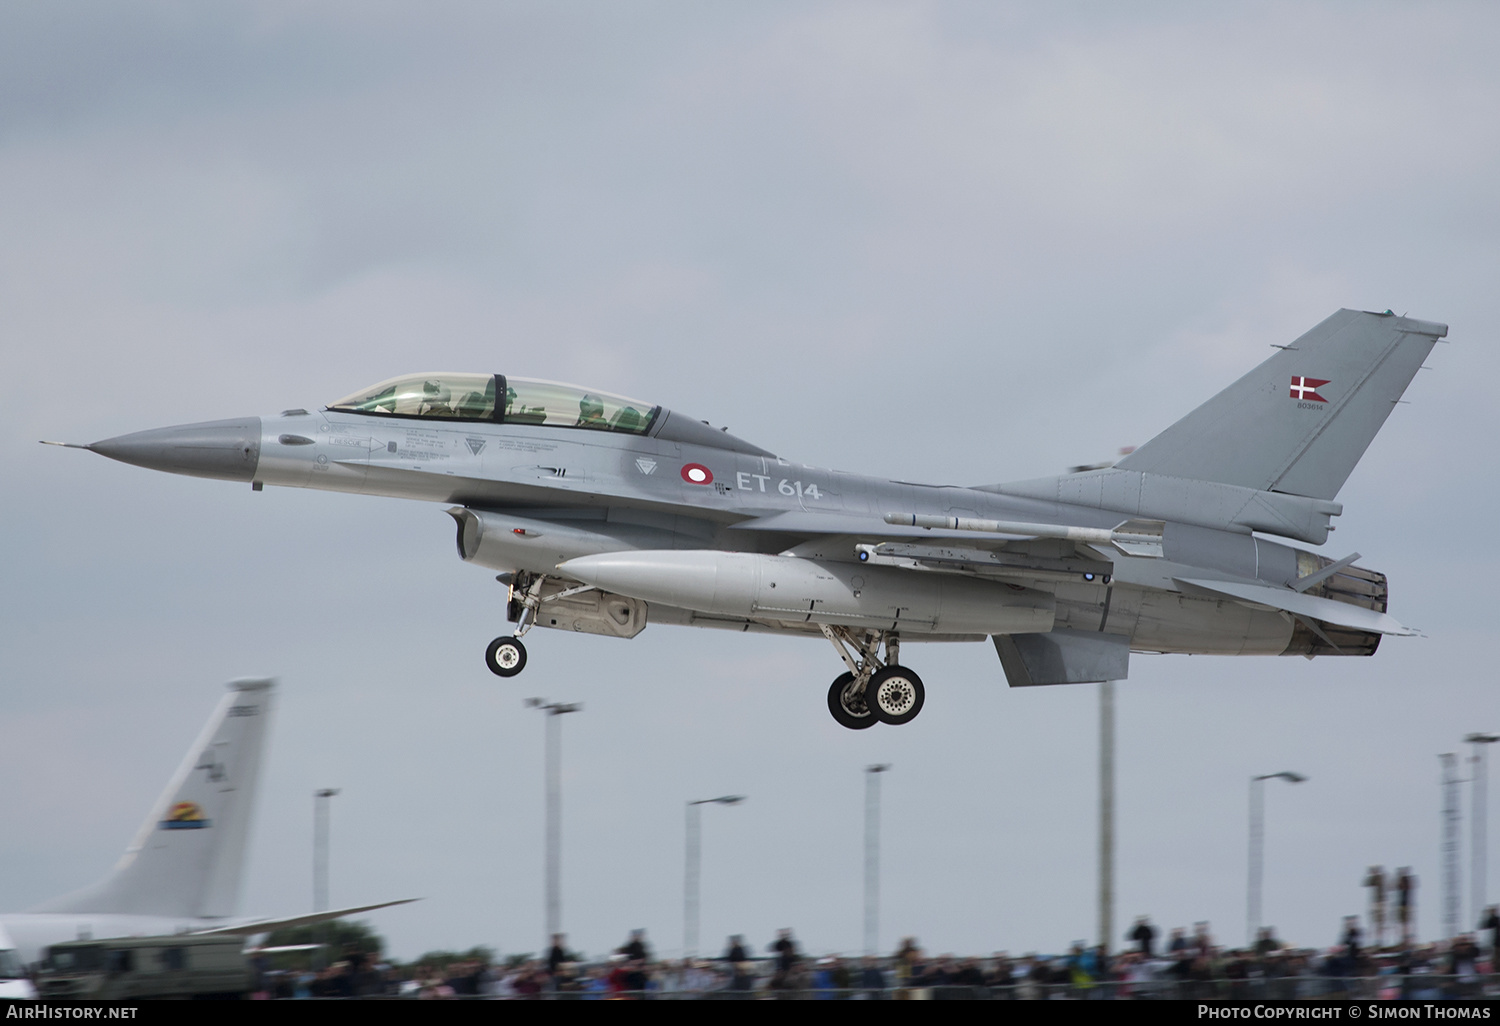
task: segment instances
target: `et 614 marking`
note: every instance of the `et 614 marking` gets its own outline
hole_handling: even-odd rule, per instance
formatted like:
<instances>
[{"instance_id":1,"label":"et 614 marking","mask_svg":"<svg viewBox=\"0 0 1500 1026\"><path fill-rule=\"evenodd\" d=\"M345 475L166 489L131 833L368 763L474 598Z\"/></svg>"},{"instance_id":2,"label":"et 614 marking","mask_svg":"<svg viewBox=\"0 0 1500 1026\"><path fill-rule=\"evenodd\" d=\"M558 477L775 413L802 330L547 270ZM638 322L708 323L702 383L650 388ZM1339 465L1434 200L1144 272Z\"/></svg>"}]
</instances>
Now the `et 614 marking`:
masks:
<instances>
[{"instance_id":1,"label":"et 614 marking","mask_svg":"<svg viewBox=\"0 0 1500 1026\"><path fill-rule=\"evenodd\" d=\"M805 484L799 480L780 479L775 490L786 497L797 496L820 501L823 497L816 483ZM768 491L767 484L771 480L770 476L743 472L737 472L736 483L739 490L758 491L763 494ZM758 484L758 488L750 483L753 479Z\"/></svg>"}]
</instances>

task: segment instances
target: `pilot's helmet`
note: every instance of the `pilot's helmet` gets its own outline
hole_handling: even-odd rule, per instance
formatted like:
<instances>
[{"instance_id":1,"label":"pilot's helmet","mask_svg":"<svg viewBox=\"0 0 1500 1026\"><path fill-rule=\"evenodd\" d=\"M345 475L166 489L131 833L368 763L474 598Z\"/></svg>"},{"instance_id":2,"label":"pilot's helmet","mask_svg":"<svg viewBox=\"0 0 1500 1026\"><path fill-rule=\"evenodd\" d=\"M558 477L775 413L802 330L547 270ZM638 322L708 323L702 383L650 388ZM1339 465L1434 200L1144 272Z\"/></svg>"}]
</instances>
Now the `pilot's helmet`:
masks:
<instances>
[{"instance_id":1,"label":"pilot's helmet","mask_svg":"<svg viewBox=\"0 0 1500 1026\"><path fill-rule=\"evenodd\" d=\"M434 403L447 403L451 398L451 391L439 381L430 379L423 382L424 401Z\"/></svg>"},{"instance_id":2,"label":"pilot's helmet","mask_svg":"<svg viewBox=\"0 0 1500 1026\"><path fill-rule=\"evenodd\" d=\"M602 401L586 393L580 401L580 421L590 421L602 419L604 415L604 407Z\"/></svg>"}]
</instances>

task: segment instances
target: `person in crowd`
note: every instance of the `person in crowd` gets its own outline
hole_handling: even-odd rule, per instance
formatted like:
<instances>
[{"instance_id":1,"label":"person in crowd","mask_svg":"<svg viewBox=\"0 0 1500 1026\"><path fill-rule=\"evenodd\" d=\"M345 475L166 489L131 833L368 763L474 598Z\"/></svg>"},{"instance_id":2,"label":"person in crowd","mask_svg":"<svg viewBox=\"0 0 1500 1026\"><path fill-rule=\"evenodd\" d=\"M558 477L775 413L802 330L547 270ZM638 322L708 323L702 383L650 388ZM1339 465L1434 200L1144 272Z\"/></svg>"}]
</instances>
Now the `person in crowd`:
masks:
<instances>
[{"instance_id":1,"label":"person in crowd","mask_svg":"<svg viewBox=\"0 0 1500 1026\"><path fill-rule=\"evenodd\" d=\"M776 997L786 999L795 999L808 989L810 981L800 967L800 956L796 953L794 944L790 939L790 930L783 930L784 938L791 947L779 949L775 970L768 983L768 990L773 991ZM773 944L772 949L777 951L777 946Z\"/></svg>"},{"instance_id":2,"label":"person in crowd","mask_svg":"<svg viewBox=\"0 0 1500 1026\"><path fill-rule=\"evenodd\" d=\"M1397 900L1397 918L1401 946L1410 947L1413 941L1412 929L1414 925L1415 892L1417 884L1416 878L1408 866L1397 870L1396 886Z\"/></svg>"},{"instance_id":3,"label":"person in crowd","mask_svg":"<svg viewBox=\"0 0 1500 1026\"><path fill-rule=\"evenodd\" d=\"M777 938L767 949L775 955L778 972L790 972L800 959L795 941L790 928L778 929Z\"/></svg>"},{"instance_id":4,"label":"person in crowd","mask_svg":"<svg viewBox=\"0 0 1500 1026\"><path fill-rule=\"evenodd\" d=\"M1464 934L1454 940L1449 950L1445 972L1453 978L1453 997L1465 999L1479 997L1479 987L1478 965L1480 954L1479 948L1473 934Z\"/></svg>"},{"instance_id":5,"label":"person in crowd","mask_svg":"<svg viewBox=\"0 0 1500 1026\"><path fill-rule=\"evenodd\" d=\"M627 962L623 978L624 988L632 998L640 999L644 997L647 991L652 990L652 982L645 958L630 958Z\"/></svg>"},{"instance_id":6,"label":"person in crowd","mask_svg":"<svg viewBox=\"0 0 1500 1026\"><path fill-rule=\"evenodd\" d=\"M1007 952L1001 951L995 953L990 970L984 981L984 985L990 990L993 999L1014 999L1015 976L1013 967Z\"/></svg>"},{"instance_id":7,"label":"person in crowd","mask_svg":"<svg viewBox=\"0 0 1500 1026\"><path fill-rule=\"evenodd\" d=\"M709 962L691 962L685 960L682 965L680 985L682 990L694 995L723 989L723 980L715 967Z\"/></svg>"},{"instance_id":8,"label":"person in crowd","mask_svg":"<svg viewBox=\"0 0 1500 1026\"><path fill-rule=\"evenodd\" d=\"M893 964L896 976L896 987L905 986L912 979L914 966L921 960L921 950L913 937L905 937L902 941L900 946L893 956Z\"/></svg>"},{"instance_id":9,"label":"person in crowd","mask_svg":"<svg viewBox=\"0 0 1500 1026\"><path fill-rule=\"evenodd\" d=\"M728 938L725 952L721 959L727 963L739 963L747 961L749 957L743 942L743 935L733 935Z\"/></svg>"},{"instance_id":10,"label":"person in crowd","mask_svg":"<svg viewBox=\"0 0 1500 1026\"><path fill-rule=\"evenodd\" d=\"M1282 944L1275 938L1273 927L1262 927L1258 930L1253 953L1258 957L1263 959L1280 948Z\"/></svg>"},{"instance_id":11,"label":"person in crowd","mask_svg":"<svg viewBox=\"0 0 1500 1026\"><path fill-rule=\"evenodd\" d=\"M570 961L566 948L566 934L558 933L552 936L552 943L547 956L546 962L548 974L556 981L563 966Z\"/></svg>"},{"instance_id":12,"label":"person in crowd","mask_svg":"<svg viewBox=\"0 0 1500 1026\"><path fill-rule=\"evenodd\" d=\"M633 929L630 934L629 940L616 951L624 956L628 959L643 962L648 962L650 953L645 941L645 929Z\"/></svg>"},{"instance_id":13,"label":"person in crowd","mask_svg":"<svg viewBox=\"0 0 1500 1026\"><path fill-rule=\"evenodd\" d=\"M809 982L813 991L813 997L820 1000L831 999L835 997L831 971L833 958L825 957L813 964L809 973Z\"/></svg>"},{"instance_id":14,"label":"person in crowd","mask_svg":"<svg viewBox=\"0 0 1500 1026\"><path fill-rule=\"evenodd\" d=\"M1357 916L1349 915L1344 917L1341 941L1347 952L1349 959L1356 962L1360 958L1362 933Z\"/></svg>"},{"instance_id":15,"label":"person in crowd","mask_svg":"<svg viewBox=\"0 0 1500 1026\"><path fill-rule=\"evenodd\" d=\"M728 984L728 990L741 997L747 996L752 991L755 981L748 958L731 963L731 974Z\"/></svg>"},{"instance_id":16,"label":"person in crowd","mask_svg":"<svg viewBox=\"0 0 1500 1026\"><path fill-rule=\"evenodd\" d=\"M1153 943L1157 933L1154 927L1150 924L1148 916L1140 914L1137 918L1133 929L1126 935L1126 939L1135 943L1140 954L1146 959L1150 959L1153 954Z\"/></svg>"},{"instance_id":17,"label":"person in crowd","mask_svg":"<svg viewBox=\"0 0 1500 1026\"><path fill-rule=\"evenodd\" d=\"M1374 945L1378 948L1385 947L1387 888L1387 881L1383 866L1370 866L1362 884L1370 891L1370 916Z\"/></svg>"},{"instance_id":18,"label":"person in crowd","mask_svg":"<svg viewBox=\"0 0 1500 1026\"><path fill-rule=\"evenodd\" d=\"M1500 906L1491 906L1487 909L1478 926L1481 931L1486 930L1490 931L1490 958L1492 967L1491 972L1500 972Z\"/></svg>"},{"instance_id":19,"label":"person in crowd","mask_svg":"<svg viewBox=\"0 0 1500 1026\"><path fill-rule=\"evenodd\" d=\"M833 956L828 972L830 983L838 998L845 999L849 997L853 982L853 978L848 966L840 956Z\"/></svg>"}]
</instances>

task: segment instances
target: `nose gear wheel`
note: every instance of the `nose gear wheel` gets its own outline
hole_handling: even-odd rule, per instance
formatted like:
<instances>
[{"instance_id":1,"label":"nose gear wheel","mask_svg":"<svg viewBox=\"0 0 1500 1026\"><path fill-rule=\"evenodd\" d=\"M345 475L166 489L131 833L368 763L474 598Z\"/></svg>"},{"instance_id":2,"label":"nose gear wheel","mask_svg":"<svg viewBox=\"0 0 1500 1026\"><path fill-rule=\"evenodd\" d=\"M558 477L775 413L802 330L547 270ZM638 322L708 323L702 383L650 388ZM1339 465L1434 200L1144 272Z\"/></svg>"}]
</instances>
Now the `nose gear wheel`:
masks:
<instances>
[{"instance_id":1,"label":"nose gear wheel","mask_svg":"<svg viewBox=\"0 0 1500 1026\"><path fill-rule=\"evenodd\" d=\"M508 678L518 674L525 668L527 657L524 645L515 637L506 636L495 638L486 649L485 660L488 667L495 675Z\"/></svg>"}]
</instances>

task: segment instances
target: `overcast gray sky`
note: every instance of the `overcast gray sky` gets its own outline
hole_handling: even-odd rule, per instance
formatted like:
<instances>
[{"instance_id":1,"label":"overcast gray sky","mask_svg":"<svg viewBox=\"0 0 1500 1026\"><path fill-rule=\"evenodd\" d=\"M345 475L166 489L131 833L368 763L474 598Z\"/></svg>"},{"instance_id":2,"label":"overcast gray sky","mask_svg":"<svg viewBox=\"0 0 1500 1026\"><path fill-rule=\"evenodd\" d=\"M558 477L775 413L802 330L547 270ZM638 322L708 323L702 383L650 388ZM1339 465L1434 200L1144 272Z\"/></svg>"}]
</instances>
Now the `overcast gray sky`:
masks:
<instances>
[{"instance_id":1,"label":"overcast gray sky","mask_svg":"<svg viewBox=\"0 0 1500 1026\"><path fill-rule=\"evenodd\" d=\"M1055 950L1094 932L1096 687L1008 690L991 645L907 647L930 692L915 724L851 734L828 718L823 694L840 665L821 642L653 627L631 642L535 631L524 676L503 682L484 669L482 646L503 628L503 589L458 559L440 506L170 477L35 443L322 404L398 372L460 368L577 381L691 412L798 462L938 483L980 483L1050 474L1146 439L1338 307L1397 310L1452 326L1340 496L1347 508L1327 555L1357 551L1392 580L1392 613L1429 637L1387 640L1373 660L1137 657L1119 693L1118 931L1140 912L1169 927L1207 918L1226 942L1244 937L1247 779L1289 768L1312 780L1268 792L1266 918L1292 941L1332 944L1368 864L1416 867L1423 936L1440 930L1438 753L1500 723L1493 687L1494 487L1496 284L1500 279L1500 8L1488 3L1109 4L860 3L10 3L0 6L0 495L0 820L0 907L16 911L107 872L230 678L273 673L283 682L246 885L246 913L291 914L311 906L311 790L334 785L332 899L340 905L419 895L427 900L371 917L398 956L485 942L507 952L537 950L542 938L542 717L521 705L531 695L585 703L564 725L564 923L577 947L600 953L642 926L661 951L682 945L683 801L734 792L750 802L704 812L703 947L737 931L762 946L787 925L813 950L860 949L862 766L886 760L882 946L911 934L932 951Z\"/></svg>"}]
</instances>

